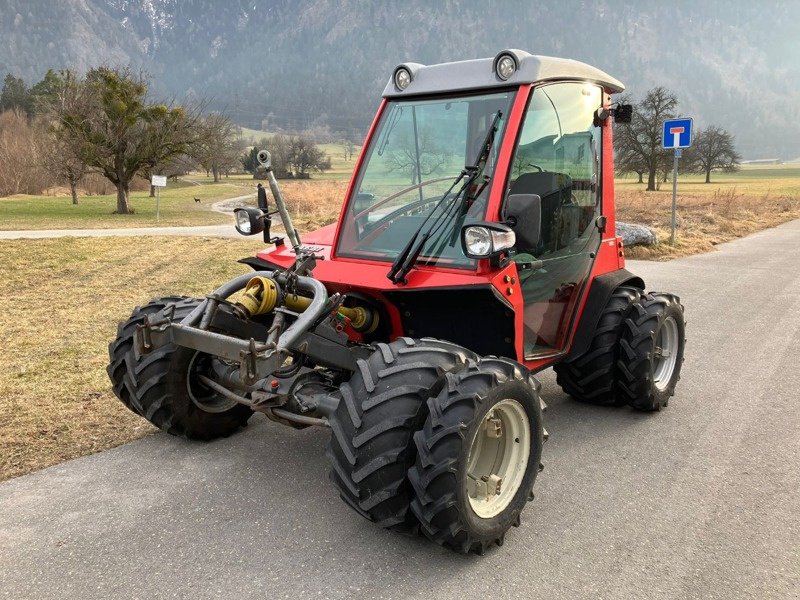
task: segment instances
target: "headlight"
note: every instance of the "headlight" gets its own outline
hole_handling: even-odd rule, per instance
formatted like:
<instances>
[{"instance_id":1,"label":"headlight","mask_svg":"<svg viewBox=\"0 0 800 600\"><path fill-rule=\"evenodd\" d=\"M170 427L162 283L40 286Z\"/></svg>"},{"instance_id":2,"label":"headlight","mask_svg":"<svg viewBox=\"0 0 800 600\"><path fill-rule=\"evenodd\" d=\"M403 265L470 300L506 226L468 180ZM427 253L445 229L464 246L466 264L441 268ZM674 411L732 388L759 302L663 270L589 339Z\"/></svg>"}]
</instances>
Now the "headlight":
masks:
<instances>
[{"instance_id":1,"label":"headlight","mask_svg":"<svg viewBox=\"0 0 800 600\"><path fill-rule=\"evenodd\" d=\"M252 207L240 207L234 209L235 227L238 232L243 235L253 235L262 232L265 226L264 221L265 213L260 209Z\"/></svg>"},{"instance_id":2,"label":"headlight","mask_svg":"<svg viewBox=\"0 0 800 600\"><path fill-rule=\"evenodd\" d=\"M412 76L409 70L404 67L400 67L395 70L394 79L394 83L398 90L402 91L406 89L410 84L412 80Z\"/></svg>"},{"instance_id":3,"label":"headlight","mask_svg":"<svg viewBox=\"0 0 800 600\"><path fill-rule=\"evenodd\" d=\"M248 236L251 232L251 226L249 214L245 211L238 211L235 213L236 223L236 227L239 231L241 233Z\"/></svg>"},{"instance_id":4,"label":"headlight","mask_svg":"<svg viewBox=\"0 0 800 600\"><path fill-rule=\"evenodd\" d=\"M506 54L501 56L497 61L496 66L496 73L502 80L506 80L510 78L516 70L517 68L516 60L510 55Z\"/></svg>"},{"instance_id":5,"label":"headlight","mask_svg":"<svg viewBox=\"0 0 800 600\"><path fill-rule=\"evenodd\" d=\"M496 223L487 223L478 225L466 225L462 231L462 243L465 254L471 258L488 258L499 255L503 251L513 247L516 242L515 234L508 226Z\"/></svg>"},{"instance_id":6,"label":"headlight","mask_svg":"<svg viewBox=\"0 0 800 600\"><path fill-rule=\"evenodd\" d=\"M470 227L465 230L464 237L464 244L468 254L475 256L488 256L492 248L492 242L491 235L488 229L484 227Z\"/></svg>"}]
</instances>

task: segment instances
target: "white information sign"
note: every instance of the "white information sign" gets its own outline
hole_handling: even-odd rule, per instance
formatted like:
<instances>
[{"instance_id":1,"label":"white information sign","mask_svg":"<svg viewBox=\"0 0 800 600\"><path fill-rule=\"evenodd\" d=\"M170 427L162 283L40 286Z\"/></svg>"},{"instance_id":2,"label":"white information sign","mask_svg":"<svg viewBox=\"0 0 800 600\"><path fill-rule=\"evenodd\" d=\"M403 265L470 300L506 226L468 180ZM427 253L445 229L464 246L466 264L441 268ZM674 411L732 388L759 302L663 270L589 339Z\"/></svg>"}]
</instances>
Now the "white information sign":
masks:
<instances>
[{"instance_id":1,"label":"white information sign","mask_svg":"<svg viewBox=\"0 0 800 600\"><path fill-rule=\"evenodd\" d=\"M166 187L167 183L167 177L160 175L153 175L151 178L151 184L155 187Z\"/></svg>"}]
</instances>

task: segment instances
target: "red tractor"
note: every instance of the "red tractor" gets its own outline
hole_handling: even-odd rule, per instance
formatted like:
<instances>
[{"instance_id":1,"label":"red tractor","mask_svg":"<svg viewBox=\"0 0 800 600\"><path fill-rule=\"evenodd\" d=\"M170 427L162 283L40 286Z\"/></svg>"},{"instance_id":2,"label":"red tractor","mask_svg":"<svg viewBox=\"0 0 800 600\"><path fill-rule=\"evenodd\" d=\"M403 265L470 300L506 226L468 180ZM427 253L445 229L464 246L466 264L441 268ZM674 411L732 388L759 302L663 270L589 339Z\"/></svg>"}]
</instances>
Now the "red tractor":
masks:
<instances>
[{"instance_id":1,"label":"red tractor","mask_svg":"<svg viewBox=\"0 0 800 600\"><path fill-rule=\"evenodd\" d=\"M173 435L206 440L235 433L255 411L290 427L324 426L332 430L328 451L332 480L343 500L364 517L390 529L418 533L459 552L483 552L493 543L500 544L532 496L546 434L535 373L553 365L562 389L578 401L653 411L666 406L679 378L684 348L684 311L676 295L646 292L643 280L626 270L622 242L615 234L612 121L630 119L630 107L611 103L623 84L601 71L580 62L505 50L493 58L435 65L401 64L393 72L354 173L337 223L309 234L300 241L271 170L268 153L259 154L278 210L236 209L236 228L245 235L261 233L274 248L241 261L255 270L226 283L204 299L167 296L136 309L111 345L109 373L116 394L127 407ZM270 223L278 212L286 237L271 237Z\"/></svg>"}]
</instances>

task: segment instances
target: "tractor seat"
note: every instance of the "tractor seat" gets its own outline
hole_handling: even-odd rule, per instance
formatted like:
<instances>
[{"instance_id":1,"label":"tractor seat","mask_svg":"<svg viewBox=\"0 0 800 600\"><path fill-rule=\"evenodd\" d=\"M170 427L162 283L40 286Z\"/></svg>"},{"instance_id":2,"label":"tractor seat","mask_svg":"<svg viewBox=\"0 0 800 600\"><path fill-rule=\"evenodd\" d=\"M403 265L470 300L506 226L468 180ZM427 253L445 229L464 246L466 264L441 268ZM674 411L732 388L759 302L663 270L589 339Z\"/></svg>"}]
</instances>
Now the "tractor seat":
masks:
<instances>
[{"instance_id":1,"label":"tractor seat","mask_svg":"<svg viewBox=\"0 0 800 600\"><path fill-rule=\"evenodd\" d=\"M541 234L540 243L537 248L517 248L521 252L529 252L535 255L554 251L563 245L559 240L563 236L559 233L562 208L570 204L572 191L572 179L564 173L552 172L532 172L521 174L510 186L509 195L516 194L537 194L541 199Z\"/></svg>"},{"instance_id":2,"label":"tractor seat","mask_svg":"<svg viewBox=\"0 0 800 600\"><path fill-rule=\"evenodd\" d=\"M511 185L509 194L538 194L544 203L547 197L555 194L559 194L566 190L568 194L572 186L572 179L567 175L562 173L550 172L532 172L521 174Z\"/></svg>"}]
</instances>

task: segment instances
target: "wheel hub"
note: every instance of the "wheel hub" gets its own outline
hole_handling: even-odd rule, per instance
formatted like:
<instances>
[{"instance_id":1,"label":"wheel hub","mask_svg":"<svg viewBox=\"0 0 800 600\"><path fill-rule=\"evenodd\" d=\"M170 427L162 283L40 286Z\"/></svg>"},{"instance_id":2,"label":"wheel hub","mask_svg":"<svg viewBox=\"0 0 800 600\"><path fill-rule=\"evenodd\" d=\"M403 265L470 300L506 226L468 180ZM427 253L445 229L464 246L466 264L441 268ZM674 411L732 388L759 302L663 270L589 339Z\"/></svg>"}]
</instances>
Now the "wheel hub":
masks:
<instances>
[{"instance_id":1,"label":"wheel hub","mask_svg":"<svg viewBox=\"0 0 800 600\"><path fill-rule=\"evenodd\" d=\"M477 516L483 518L491 518L503 511L515 496L524 478L530 454L530 424L523 406L515 400L506 399L499 402L484 416L473 438L467 460L467 465L465 486L470 506Z\"/></svg>"},{"instance_id":2,"label":"wheel hub","mask_svg":"<svg viewBox=\"0 0 800 600\"><path fill-rule=\"evenodd\" d=\"M664 391L669 385L672 379L677 363L678 347L680 342L678 325L674 318L670 316L665 319L658 331L655 341L653 352L653 385L660 391Z\"/></svg>"},{"instance_id":3,"label":"wheel hub","mask_svg":"<svg viewBox=\"0 0 800 600\"><path fill-rule=\"evenodd\" d=\"M221 396L201 383L195 375L199 373L208 375L210 370L209 364L213 359L208 355L198 352L193 357L189 365L186 380L187 393L192 402L203 411L211 413L221 413L231 409L238 404L235 401Z\"/></svg>"}]
</instances>

